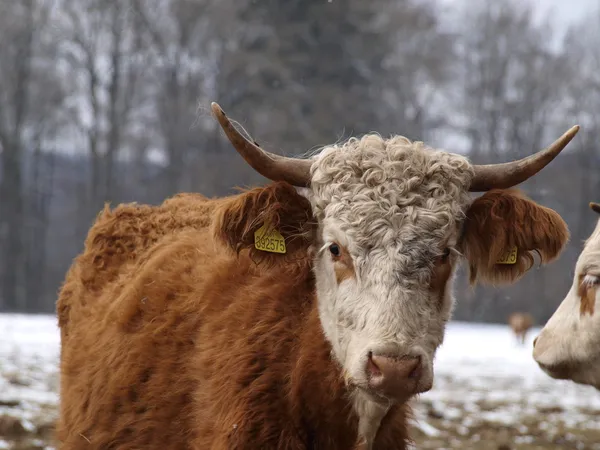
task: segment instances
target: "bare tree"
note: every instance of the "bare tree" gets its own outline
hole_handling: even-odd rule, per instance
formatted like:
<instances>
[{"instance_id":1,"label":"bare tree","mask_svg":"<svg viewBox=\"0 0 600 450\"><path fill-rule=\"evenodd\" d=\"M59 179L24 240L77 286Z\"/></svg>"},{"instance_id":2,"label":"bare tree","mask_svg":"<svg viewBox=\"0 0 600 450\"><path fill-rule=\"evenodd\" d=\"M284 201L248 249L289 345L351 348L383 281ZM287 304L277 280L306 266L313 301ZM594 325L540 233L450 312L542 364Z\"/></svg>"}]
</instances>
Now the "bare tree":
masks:
<instances>
[{"instance_id":1,"label":"bare tree","mask_svg":"<svg viewBox=\"0 0 600 450\"><path fill-rule=\"evenodd\" d=\"M228 0L175 0L161 1L155 0L143 1L135 0L135 13L144 27L145 45L151 50L146 57L145 62L152 72L152 90L155 101L155 113L150 119L156 142L166 158L166 168L161 179L162 195L170 195L182 189L189 189L200 186L196 180L200 177L189 169L198 166L199 157L206 152L208 145L215 142L210 131L217 129L213 121L206 121L207 114L198 114L198 105L208 105L209 100L214 100L215 88L221 75L221 58L227 44L232 42L236 34L236 22L235 7L241 7L245 2L234 3ZM210 178L212 173L209 169L203 175ZM206 148L203 153L199 148Z\"/></svg>"},{"instance_id":2,"label":"bare tree","mask_svg":"<svg viewBox=\"0 0 600 450\"><path fill-rule=\"evenodd\" d=\"M31 153L31 161L29 165L24 202L24 211L26 222L23 230L24 254L23 274L25 280L37 280L33 282L24 283L24 294L26 311L47 311L47 266L47 242L50 226L50 211L54 194L54 181L55 153L47 148L40 140Z\"/></svg>"},{"instance_id":3,"label":"bare tree","mask_svg":"<svg viewBox=\"0 0 600 450\"><path fill-rule=\"evenodd\" d=\"M139 23L129 0L106 2L98 0L64 0L63 7L66 19L62 27L61 56L68 66L75 85L71 106L73 123L83 138L83 147L90 153L90 182L84 204L87 208L86 223L102 206L105 201L118 200L114 169L116 160L125 154L131 130L140 129L133 126L133 117L142 103L140 96L144 71L141 44L138 32Z\"/></svg>"},{"instance_id":4,"label":"bare tree","mask_svg":"<svg viewBox=\"0 0 600 450\"><path fill-rule=\"evenodd\" d=\"M209 101L216 100L265 147L279 153L300 154L324 144L371 131L400 134L457 151L462 143L475 163L498 162L531 154L574 123L581 123L584 132L540 176L521 186L532 198L556 209L568 221L572 234L571 243L561 260L542 270L532 270L521 283L504 290L481 289L458 305L456 317L469 320L499 320L517 306L544 322L569 284L572 266L592 223L586 204L600 191L598 140L600 105L600 33L592 26L599 18L591 14L568 33L562 49L553 45L553 29L546 23L537 21L528 6L513 0L477 4L449 2L443 11L436 0L369 1L279 0L24 0L0 5L0 167L0 309L52 310L56 291L72 259L81 248L89 225L105 202L135 201L157 203L180 191L196 191L208 195L224 195L236 187L265 182L233 150L208 111Z\"/></svg>"},{"instance_id":5,"label":"bare tree","mask_svg":"<svg viewBox=\"0 0 600 450\"><path fill-rule=\"evenodd\" d=\"M26 152L31 151L40 139L50 132L63 100L61 85L52 66L53 53L49 50L45 37L49 29L52 6L42 1L34 0L25 0L21 2L4 2L0 8L0 33L3 44L0 53L0 139L2 174L0 185L0 224L2 247L1 284L2 290L1 297L6 310L15 310L25 305L24 290L24 273L25 251L23 230L26 223L25 210L24 162Z\"/></svg>"},{"instance_id":6,"label":"bare tree","mask_svg":"<svg viewBox=\"0 0 600 450\"><path fill-rule=\"evenodd\" d=\"M576 178L577 182L577 201L574 212L577 218L574 230L574 238L579 240L584 239L589 235L592 225L589 212L588 202L597 200L600 195L600 178L599 174L600 160L600 153L597 146L600 141L600 123L597 119L600 115L600 32L596 25L600 19L600 7L585 17L580 23L573 25L565 37L564 47L569 49L565 66L569 68L568 103L561 121L564 124L567 116L570 120L581 124L586 133L578 141L577 150L579 174Z\"/></svg>"},{"instance_id":7,"label":"bare tree","mask_svg":"<svg viewBox=\"0 0 600 450\"><path fill-rule=\"evenodd\" d=\"M469 142L470 155L475 162L499 162L522 157L538 150L557 133L553 126L554 112L560 109L562 88L568 79L564 56L551 46L552 29L548 23L534 23L532 10L528 6L513 0L502 0L497 2L484 2L474 7L466 2L460 23L467 24L458 45L460 82L461 89L459 95L463 108L465 132ZM500 300L498 290L477 288L470 305L478 309L479 314L486 315L486 309L511 308L511 305L526 303L531 296L545 296L544 288L547 270L540 271L533 269L519 285L505 290ZM526 183L522 187L533 199L548 205L555 194L549 189L539 190L539 182L548 185L547 178L551 171L547 171L539 177ZM532 304L532 312L539 316L545 304L539 302Z\"/></svg>"},{"instance_id":8,"label":"bare tree","mask_svg":"<svg viewBox=\"0 0 600 450\"><path fill-rule=\"evenodd\" d=\"M552 48L553 29L548 22L534 23L532 7L514 0L502 0L498 2L484 2L476 7L465 2L460 22L468 24L458 44L460 71L460 92L466 125L465 130L470 142L470 153L473 158L497 161L501 158L516 158L528 154L544 140L551 118L551 113L559 101L566 76L564 57Z\"/></svg>"},{"instance_id":9,"label":"bare tree","mask_svg":"<svg viewBox=\"0 0 600 450\"><path fill-rule=\"evenodd\" d=\"M414 139L431 140L436 130L446 129L452 125L447 118L447 105L452 99L448 96L454 69L455 49L453 45L456 35L448 29L441 28L439 13L435 3L425 1L421 2L401 1L388 6L380 5L379 12L375 26L383 32L390 44L391 51L382 60L383 69L381 78L375 84L380 86L381 106L374 108L378 128L381 132L398 133Z\"/></svg>"}]
</instances>

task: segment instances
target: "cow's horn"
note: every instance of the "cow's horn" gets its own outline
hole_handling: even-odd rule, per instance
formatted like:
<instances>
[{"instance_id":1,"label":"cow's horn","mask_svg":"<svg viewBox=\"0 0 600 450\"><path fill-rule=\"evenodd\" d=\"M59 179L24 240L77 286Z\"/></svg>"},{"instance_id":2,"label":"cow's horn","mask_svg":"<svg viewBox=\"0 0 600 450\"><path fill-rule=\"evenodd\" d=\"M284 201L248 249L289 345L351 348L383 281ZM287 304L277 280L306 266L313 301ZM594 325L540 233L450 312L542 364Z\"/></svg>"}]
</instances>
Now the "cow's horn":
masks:
<instances>
[{"instance_id":1,"label":"cow's horn","mask_svg":"<svg viewBox=\"0 0 600 450\"><path fill-rule=\"evenodd\" d=\"M470 187L470 191L475 192L483 192L492 189L504 189L509 188L525 181L540 171L560 153L572 139L579 130L579 126L577 125L571 128L551 145L545 149L520 160L507 163L484 165L474 165L475 175Z\"/></svg>"},{"instance_id":2,"label":"cow's horn","mask_svg":"<svg viewBox=\"0 0 600 450\"><path fill-rule=\"evenodd\" d=\"M307 187L310 182L310 168L312 163L308 160L285 157L270 153L262 149L256 144L251 142L236 130L220 106L216 103L212 101L211 106L212 112L223 129L228 138L236 150L252 168L265 177L274 181L284 181L299 187Z\"/></svg>"}]
</instances>

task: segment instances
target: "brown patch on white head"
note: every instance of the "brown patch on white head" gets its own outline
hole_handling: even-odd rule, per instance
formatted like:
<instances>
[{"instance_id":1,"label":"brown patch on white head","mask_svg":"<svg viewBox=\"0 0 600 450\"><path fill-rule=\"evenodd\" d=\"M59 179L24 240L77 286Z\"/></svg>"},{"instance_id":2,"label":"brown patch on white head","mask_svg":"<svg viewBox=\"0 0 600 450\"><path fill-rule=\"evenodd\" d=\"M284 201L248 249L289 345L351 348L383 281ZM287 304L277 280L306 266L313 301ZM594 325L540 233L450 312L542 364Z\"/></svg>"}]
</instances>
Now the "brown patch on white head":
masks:
<instances>
[{"instance_id":1,"label":"brown patch on white head","mask_svg":"<svg viewBox=\"0 0 600 450\"><path fill-rule=\"evenodd\" d=\"M429 287L431 292L434 294L440 308L442 307L446 293L447 286L453 271L453 266L456 258L449 247L446 247L442 252L442 253L437 259L435 263Z\"/></svg>"},{"instance_id":2,"label":"brown patch on white head","mask_svg":"<svg viewBox=\"0 0 600 450\"><path fill-rule=\"evenodd\" d=\"M586 314L593 315L595 310L595 306L598 277L591 275L580 274L579 277L579 285L578 294L580 298L580 315L583 316Z\"/></svg>"},{"instance_id":3,"label":"brown patch on white head","mask_svg":"<svg viewBox=\"0 0 600 450\"><path fill-rule=\"evenodd\" d=\"M344 281L355 277L355 273L354 264L351 256L346 248L336 243L329 244L328 251L330 252L334 265L334 269L336 277L337 283L340 284Z\"/></svg>"}]
</instances>

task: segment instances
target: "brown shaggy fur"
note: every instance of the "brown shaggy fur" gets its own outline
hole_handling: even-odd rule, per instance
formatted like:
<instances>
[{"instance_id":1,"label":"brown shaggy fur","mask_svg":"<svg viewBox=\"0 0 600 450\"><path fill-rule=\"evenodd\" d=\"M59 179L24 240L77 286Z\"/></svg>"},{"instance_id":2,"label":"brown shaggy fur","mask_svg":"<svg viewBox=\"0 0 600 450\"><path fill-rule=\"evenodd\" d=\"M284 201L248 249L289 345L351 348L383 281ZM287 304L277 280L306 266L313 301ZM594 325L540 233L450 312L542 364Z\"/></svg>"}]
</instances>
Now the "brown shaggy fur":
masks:
<instances>
[{"instance_id":1,"label":"brown shaggy fur","mask_svg":"<svg viewBox=\"0 0 600 450\"><path fill-rule=\"evenodd\" d=\"M95 301L111 283L162 237L176 231L186 229L198 229L209 225L211 216L218 202L197 194L179 194L168 200L158 207L133 204L120 205L112 212L107 205L100 214L88 234L83 252L74 262L68 272L57 303L57 312L63 340L68 334L70 317L72 313L79 317L81 308L85 308L87 303Z\"/></svg>"},{"instance_id":2,"label":"brown shaggy fur","mask_svg":"<svg viewBox=\"0 0 600 450\"><path fill-rule=\"evenodd\" d=\"M247 195L237 196L221 203L220 208L217 208L213 225L213 234L238 254L243 249L247 250L254 261L270 264L274 263L278 264L289 259L277 254L258 250L254 247L255 237L254 233L266 223L268 232L273 229L278 230L286 240L287 255L295 254L299 248L305 248L314 241L314 234L316 230L316 223L313 218L308 200L298 194L292 186L286 183L275 183L269 188L257 188L247 191Z\"/></svg>"},{"instance_id":3,"label":"brown shaggy fur","mask_svg":"<svg viewBox=\"0 0 600 450\"><path fill-rule=\"evenodd\" d=\"M68 275L58 302L62 335L61 374L61 407L58 434L62 449L294 449L352 449L356 443L357 425L339 367L330 358L331 349L323 335L316 306L309 248L315 227L307 201L282 182L216 201L194 196L178 203L176 199L155 207L123 205L112 212L105 210L89 233L84 253L76 260ZM386 417L377 436L376 448L406 449L408 406L394 407ZM253 232L265 222L273 224L286 238L287 254L259 254L253 247Z\"/></svg>"},{"instance_id":4,"label":"brown shaggy fur","mask_svg":"<svg viewBox=\"0 0 600 450\"><path fill-rule=\"evenodd\" d=\"M533 318L530 314L521 312L515 312L510 315L508 321L510 327L517 338L522 344L524 344L528 330L533 326Z\"/></svg>"},{"instance_id":5,"label":"brown shaggy fur","mask_svg":"<svg viewBox=\"0 0 600 450\"><path fill-rule=\"evenodd\" d=\"M462 250L469 262L471 284L481 280L493 284L508 284L517 280L534 265L534 252L539 255L542 263L547 263L555 259L559 255L569 239L568 227L560 215L551 209L535 203L516 190L492 190L475 200L469 208L463 230ZM504 264L495 263L506 251L515 246L518 250L517 261L514 265Z\"/></svg>"}]
</instances>

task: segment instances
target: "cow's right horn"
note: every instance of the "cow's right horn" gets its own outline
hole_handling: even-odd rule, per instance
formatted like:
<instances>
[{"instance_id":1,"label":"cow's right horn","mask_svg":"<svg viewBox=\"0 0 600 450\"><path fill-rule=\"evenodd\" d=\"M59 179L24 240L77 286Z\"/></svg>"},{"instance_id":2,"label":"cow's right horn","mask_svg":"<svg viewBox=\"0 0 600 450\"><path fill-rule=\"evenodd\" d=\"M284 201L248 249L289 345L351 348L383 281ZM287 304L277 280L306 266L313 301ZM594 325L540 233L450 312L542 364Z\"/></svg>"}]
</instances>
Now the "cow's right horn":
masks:
<instances>
[{"instance_id":1,"label":"cow's right horn","mask_svg":"<svg viewBox=\"0 0 600 450\"><path fill-rule=\"evenodd\" d=\"M579 126L576 125L571 128L546 149L540 151L535 154L519 160L501 164L478 165L474 165L475 175L470 187L470 192L483 192L492 189L506 189L521 183L532 177L541 170L559 154L573 138L579 130Z\"/></svg>"},{"instance_id":2,"label":"cow's right horn","mask_svg":"<svg viewBox=\"0 0 600 450\"><path fill-rule=\"evenodd\" d=\"M284 181L299 187L307 187L311 181L310 170L312 162L309 160L285 157L270 153L262 149L257 145L247 139L237 131L220 106L216 103L212 101L211 106L214 115L237 152L244 158L247 163L259 173L270 180L277 181Z\"/></svg>"}]
</instances>

